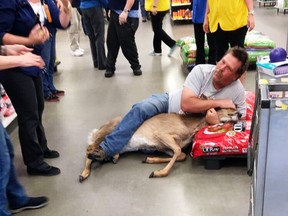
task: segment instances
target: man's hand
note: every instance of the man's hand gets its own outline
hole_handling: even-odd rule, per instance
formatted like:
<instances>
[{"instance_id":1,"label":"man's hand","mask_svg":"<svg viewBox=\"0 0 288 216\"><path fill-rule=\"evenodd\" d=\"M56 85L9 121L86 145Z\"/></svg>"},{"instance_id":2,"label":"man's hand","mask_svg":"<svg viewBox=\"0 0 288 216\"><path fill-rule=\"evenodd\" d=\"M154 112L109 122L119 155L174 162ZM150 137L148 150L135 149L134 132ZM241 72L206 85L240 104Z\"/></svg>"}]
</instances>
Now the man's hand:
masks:
<instances>
[{"instance_id":1,"label":"man's hand","mask_svg":"<svg viewBox=\"0 0 288 216\"><path fill-rule=\"evenodd\" d=\"M28 52L20 56L19 57L20 61L20 65L23 67L35 66L40 68L44 68L45 64L42 58L41 57L30 52Z\"/></svg>"},{"instance_id":2,"label":"man's hand","mask_svg":"<svg viewBox=\"0 0 288 216\"><path fill-rule=\"evenodd\" d=\"M24 54L28 52L32 52L33 49L27 47L23 45L18 45L19 44L15 45L5 45L6 53L6 55L20 55Z\"/></svg>"},{"instance_id":3,"label":"man's hand","mask_svg":"<svg viewBox=\"0 0 288 216\"><path fill-rule=\"evenodd\" d=\"M119 24L122 25L126 23L127 22L128 12L123 11L119 16Z\"/></svg>"},{"instance_id":4,"label":"man's hand","mask_svg":"<svg viewBox=\"0 0 288 216\"><path fill-rule=\"evenodd\" d=\"M206 114L205 119L208 124L219 124L220 122L220 120L216 111L214 108L212 108L208 110Z\"/></svg>"},{"instance_id":5,"label":"man's hand","mask_svg":"<svg viewBox=\"0 0 288 216\"><path fill-rule=\"evenodd\" d=\"M31 45L43 44L50 36L49 32L47 28L38 24L36 24L31 31L28 37L28 39Z\"/></svg>"}]
</instances>

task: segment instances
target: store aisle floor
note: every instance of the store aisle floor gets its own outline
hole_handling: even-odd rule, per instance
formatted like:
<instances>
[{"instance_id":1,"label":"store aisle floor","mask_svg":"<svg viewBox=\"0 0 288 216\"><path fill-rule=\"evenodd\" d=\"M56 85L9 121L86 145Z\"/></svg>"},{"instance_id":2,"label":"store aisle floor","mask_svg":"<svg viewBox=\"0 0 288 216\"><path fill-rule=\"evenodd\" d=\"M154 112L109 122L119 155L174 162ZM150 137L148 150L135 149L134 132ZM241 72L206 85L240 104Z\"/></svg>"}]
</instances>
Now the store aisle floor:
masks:
<instances>
[{"instance_id":1,"label":"store aisle floor","mask_svg":"<svg viewBox=\"0 0 288 216\"><path fill-rule=\"evenodd\" d=\"M87 137L92 128L97 128L106 121L118 115L123 116L134 103L154 93L173 90L182 86L187 72L183 66L177 49L172 58L167 57L169 49L163 44L163 57L153 57L147 55L152 48L152 36L151 23L141 23L136 35L143 75L135 77L132 72L127 61L120 52L117 61L117 69L114 77L108 79L104 77L104 72L93 68L89 47L88 38L83 35L81 39L81 46L85 51L85 55L81 57L74 57L70 56L68 37L66 31L59 31L57 37L57 56L62 62L55 76L55 82L57 87L66 91L66 95L62 97L60 103L46 103L44 115L44 124L50 148L58 150L62 156L57 159L47 160L50 164L61 168L61 175L52 177L36 177L27 175L25 167L22 162L21 152L16 129L11 134L15 147L15 163L20 181L25 187L29 195L47 195L50 199L49 205L42 209L19 213L18 216L67 216L83 216L87 215L116 216L212 216L240 216L247 215L249 206L250 178L246 173L246 165L245 160L231 160L219 170L205 170L201 160L192 160L189 156L184 163L176 163L169 176L162 178L149 179L149 175L154 170L161 169L165 164L153 165L140 163L147 154L137 153L123 154L117 164L108 163L101 165L94 163L90 177L82 183L78 183L78 176L83 171ZM276 11L257 7L255 1L256 21L256 29L270 36L279 46L286 47L287 33L287 15L282 14L276 15ZM175 39L193 34L193 25L176 25L172 27L167 14L165 28ZM247 90L254 90L255 71L249 71L245 85Z\"/></svg>"}]
</instances>

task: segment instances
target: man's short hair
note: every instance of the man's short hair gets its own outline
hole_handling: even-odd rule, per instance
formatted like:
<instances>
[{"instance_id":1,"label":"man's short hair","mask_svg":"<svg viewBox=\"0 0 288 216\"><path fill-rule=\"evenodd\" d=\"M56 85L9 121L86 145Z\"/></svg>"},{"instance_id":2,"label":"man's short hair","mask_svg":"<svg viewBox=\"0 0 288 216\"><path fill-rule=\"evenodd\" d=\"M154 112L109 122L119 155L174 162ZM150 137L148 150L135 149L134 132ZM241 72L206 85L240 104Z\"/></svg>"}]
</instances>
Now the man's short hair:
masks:
<instances>
[{"instance_id":1,"label":"man's short hair","mask_svg":"<svg viewBox=\"0 0 288 216\"><path fill-rule=\"evenodd\" d=\"M228 50L225 55L230 53L241 62L241 65L236 72L239 76L239 77L248 69L249 63L248 58L248 54L244 48L237 46L235 46L229 49Z\"/></svg>"}]
</instances>

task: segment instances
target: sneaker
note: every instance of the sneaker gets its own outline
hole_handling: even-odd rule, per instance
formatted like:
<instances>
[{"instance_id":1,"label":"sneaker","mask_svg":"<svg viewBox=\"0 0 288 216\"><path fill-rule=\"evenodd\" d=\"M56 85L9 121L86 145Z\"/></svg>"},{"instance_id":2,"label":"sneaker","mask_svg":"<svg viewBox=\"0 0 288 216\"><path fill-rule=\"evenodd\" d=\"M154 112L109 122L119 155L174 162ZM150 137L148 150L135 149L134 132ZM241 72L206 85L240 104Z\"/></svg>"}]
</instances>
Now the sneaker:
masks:
<instances>
[{"instance_id":1,"label":"sneaker","mask_svg":"<svg viewBox=\"0 0 288 216\"><path fill-rule=\"evenodd\" d=\"M65 95L65 91L61 90L55 90L57 91L53 92L53 94L59 97L60 96L64 96Z\"/></svg>"},{"instance_id":2,"label":"sneaker","mask_svg":"<svg viewBox=\"0 0 288 216\"><path fill-rule=\"evenodd\" d=\"M49 150L49 149L46 151L44 151L44 158L58 158L60 156L59 152L58 152L54 150Z\"/></svg>"},{"instance_id":3,"label":"sneaker","mask_svg":"<svg viewBox=\"0 0 288 216\"><path fill-rule=\"evenodd\" d=\"M142 70L140 69L135 69L137 70L133 70L133 74L136 76L138 76L142 75Z\"/></svg>"},{"instance_id":4,"label":"sneaker","mask_svg":"<svg viewBox=\"0 0 288 216\"><path fill-rule=\"evenodd\" d=\"M147 21L146 17L143 17L142 20L142 22L146 22Z\"/></svg>"},{"instance_id":5,"label":"sneaker","mask_svg":"<svg viewBox=\"0 0 288 216\"><path fill-rule=\"evenodd\" d=\"M153 51L152 51L148 54L151 56L162 56L162 53L157 53Z\"/></svg>"},{"instance_id":6,"label":"sneaker","mask_svg":"<svg viewBox=\"0 0 288 216\"><path fill-rule=\"evenodd\" d=\"M78 48L79 51L80 49L81 53L82 51L84 55L85 50L81 48Z\"/></svg>"},{"instance_id":7,"label":"sneaker","mask_svg":"<svg viewBox=\"0 0 288 216\"><path fill-rule=\"evenodd\" d=\"M93 151L93 152L88 154L88 158L92 160L103 161L107 159L106 155L104 151L100 145L98 148Z\"/></svg>"},{"instance_id":8,"label":"sneaker","mask_svg":"<svg viewBox=\"0 0 288 216\"><path fill-rule=\"evenodd\" d=\"M10 207L10 210L12 214L13 214L21 212L25 210L34 209L38 209L43 207L47 205L48 203L48 198L43 196L44 197L29 197L29 198L28 202L24 205L16 207Z\"/></svg>"},{"instance_id":9,"label":"sneaker","mask_svg":"<svg viewBox=\"0 0 288 216\"><path fill-rule=\"evenodd\" d=\"M27 167L27 173L30 175L47 176L54 176L60 174L61 172L59 168L52 166L51 166L47 164L48 165L44 168L35 168Z\"/></svg>"},{"instance_id":10,"label":"sneaker","mask_svg":"<svg viewBox=\"0 0 288 216\"><path fill-rule=\"evenodd\" d=\"M105 75L106 78L109 78L113 76L114 75L114 71L106 70Z\"/></svg>"},{"instance_id":11,"label":"sneaker","mask_svg":"<svg viewBox=\"0 0 288 216\"><path fill-rule=\"evenodd\" d=\"M84 52L79 49L74 50L76 51L71 51L71 55L77 57L83 56L84 54Z\"/></svg>"},{"instance_id":12,"label":"sneaker","mask_svg":"<svg viewBox=\"0 0 288 216\"><path fill-rule=\"evenodd\" d=\"M174 51L175 51L177 47L176 43L175 45L171 47L169 53L168 52L168 57L171 57Z\"/></svg>"},{"instance_id":13,"label":"sneaker","mask_svg":"<svg viewBox=\"0 0 288 216\"><path fill-rule=\"evenodd\" d=\"M50 102L59 102L60 101L58 96L54 94L49 94L49 95L44 97L45 101Z\"/></svg>"}]
</instances>

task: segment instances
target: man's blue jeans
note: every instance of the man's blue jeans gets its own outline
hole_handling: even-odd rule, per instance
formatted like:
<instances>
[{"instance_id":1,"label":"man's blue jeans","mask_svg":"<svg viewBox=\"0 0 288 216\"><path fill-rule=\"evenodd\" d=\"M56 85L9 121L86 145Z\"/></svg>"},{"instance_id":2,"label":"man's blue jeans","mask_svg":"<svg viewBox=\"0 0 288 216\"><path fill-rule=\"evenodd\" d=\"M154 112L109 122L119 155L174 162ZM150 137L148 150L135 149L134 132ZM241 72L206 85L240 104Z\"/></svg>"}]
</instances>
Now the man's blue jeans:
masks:
<instances>
[{"instance_id":1,"label":"man's blue jeans","mask_svg":"<svg viewBox=\"0 0 288 216\"><path fill-rule=\"evenodd\" d=\"M100 144L100 145L106 154L106 156L111 157L120 152L121 149L126 145L133 135L135 131L139 128L144 121L158 114L163 113L168 113L169 97L168 93L163 93L161 94L155 94L144 100L134 105L131 110L127 113L123 119L117 126L110 135L106 136L105 140Z\"/></svg>"},{"instance_id":2,"label":"man's blue jeans","mask_svg":"<svg viewBox=\"0 0 288 216\"><path fill-rule=\"evenodd\" d=\"M23 188L18 181L13 163L13 159L14 155L13 150L13 146L9 137L1 122L0 123L0 216L10 216L11 214L7 208L7 203L12 207L17 207L22 205L28 202L28 198Z\"/></svg>"}]
</instances>

